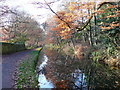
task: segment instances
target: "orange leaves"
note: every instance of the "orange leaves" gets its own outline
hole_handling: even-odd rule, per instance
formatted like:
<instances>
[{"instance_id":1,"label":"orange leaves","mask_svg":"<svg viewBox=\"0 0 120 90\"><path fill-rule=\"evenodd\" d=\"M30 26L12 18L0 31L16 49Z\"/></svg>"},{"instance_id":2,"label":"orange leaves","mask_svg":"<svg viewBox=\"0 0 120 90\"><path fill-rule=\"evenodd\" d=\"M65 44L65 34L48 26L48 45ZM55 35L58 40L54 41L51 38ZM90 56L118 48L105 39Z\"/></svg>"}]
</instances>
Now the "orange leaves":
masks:
<instances>
[{"instance_id":1,"label":"orange leaves","mask_svg":"<svg viewBox=\"0 0 120 90\"><path fill-rule=\"evenodd\" d=\"M99 27L102 29L102 31L105 31L105 30L110 30L110 29L113 29L114 27L120 26L120 23L117 22L112 22L112 23L104 24L105 26L104 27L102 26ZM106 25L108 26L107 28ZM108 25L109 25L109 26Z\"/></svg>"},{"instance_id":2,"label":"orange leaves","mask_svg":"<svg viewBox=\"0 0 120 90\"><path fill-rule=\"evenodd\" d=\"M120 14L120 11L116 11L114 12Z\"/></svg>"},{"instance_id":3,"label":"orange leaves","mask_svg":"<svg viewBox=\"0 0 120 90\"><path fill-rule=\"evenodd\" d=\"M70 12L71 13L66 13L65 16L71 18L75 17L76 15Z\"/></svg>"},{"instance_id":4,"label":"orange leaves","mask_svg":"<svg viewBox=\"0 0 120 90\"><path fill-rule=\"evenodd\" d=\"M63 11L59 11L57 12L57 16L55 16L53 17L55 21L56 26L55 24L54 28L50 29L53 31L58 35L61 36L62 39L66 39L70 37L72 32L73 32L74 28L75 30L78 25L78 19L79 21L81 17L82 18L86 19L86 20L90 18L89 16L91 15L88 13L88 10L92 8L94 5L94 3L92 2L84 2L86 3L78 2L70 2L70 3L67 9L69 10Z\"/></svg>"},{"instance_id":5,"label":"orange leaves","mask_svg":"<svg viewBox=\"0 0 120 90\"><path fill-rule=\"evenodd\" d=\"M120 26L120 23L115 24L113 23L109 25L112 27Z\"/></svg>"},{"instance_id":6,"label":"orange leaves","mask_svg":"<svg viewBox=\"0 0 120 90\"><path fill-rule=\"evenodd\" d=\"M94 4L94 2L83 2L85 3L81 2L71 2L69 5L69 9L70 7L74 9L72 10L79 9L89 9L93 8Z\"/></svg>"},{"instance_id":7,"label":"orange leaves","mask_svg":"<svg viewBox=\"0 0 120 90\"><path fill-rule=\"evenodd\" d=\"M56 25L52 28L50 29L55 32L58 37L59 35L62 39L66 39L70 37L72 35L70 35L72 32L71 28L72 29L76 27L75 23L74 25L74 20L77 18L75 16L72 12L61 11L57 12L57 14L59 16L55 16L53 17L55 21ZM69 24L70 27L69 28L67 24ZM60 20L61 19L63 20Z\"/></svg>"},{"instance_id":8,"label":"orange leaves","mask_svg":"<svg viewBox=\"0 0 120 90\"><path fill-rule=\"evenodd\" d=\"M98 10L94 11L94 13L100 14L106 12L103 10Z\"/></svg>"},{"instance_id":9,"label":"orange leaves","mask_svg":"<svg viewBox=\"0 0 120 90\"><path fill-rule=\"evenodd\" d=\"M76 2L70 2L70 5L77 4L79 3Z\"/></svg>"},{"instance_id":10,"label":"orange leaves","mask_svg":"<svg viewBox=\"0 0 120 90\"><path fill-rule=\"evenodd\" d=\"M73 32L69 29L64 29L66 30L60 31L60 36L63 38L61 39L66 39L70 37L70 34Z\"/></svg>"},{"instance_id":11,"label":"orange leaves","mask_svg":"<svg viewBox=\"0 0 120 90\"><path fill-rule=\"evenodd\" d=\"M73 11L76 9L76 4L79 4L76 2L70 2L68 9L68 10Z\"/></svg>"},{"instance_id":12,"label":"orange leaves","mask_svg":"<svg viewBox=\"0 0 120 90\"><path fill-rule=\"evenodd\" d=\"M99 27L104 30L101 31L112 29L112 27L107 27L103 26L105 27L101 26Z\"/></svg>"},{"instance_id":13,"label":"orange leaves","mask_svg":"<svg viewBox=\"0 0 120 90\"><path fill-rule=\"evenodd\" d=\"M64 11L61 11L57 12L57 15L61 17L64 15L65 15L66 12Z\"/></svg>"},{"instance_id":14,"label":"orange leaves","mask_svg":"<svg viewBox=\"0 0 120 90\"><path fill-rule=\"evenodd\" d=\"M51 30L55 32L56 34L57 35L61 37L62 39L66 39L70 37L72 32L73 32L73 29L74 31L79 24L79 27L82 27L82 24L80 23L85 23L87 21L91 20L91 16L96 15L97 15L101 14L99 19L106 18L104 19L109 18L107 19L114 17L118 17L118 16L120 13L120 11L116 11L114 10L112 14L110 13L106 13L106 11L107 11L111 8L116 8L119 6L115 5L110 5L103 7L104 9L101 8L101 9L94 11L95 10L93 9L98 7L94 5L100 5L98 4L103 2L70 2L68 7L66 11L59 11L56 13L57 15L53 17L54 19L55 26L54 24L53 27ZM103 27L101 26L100 28L104 30L112 29L114 27L119 26L119 24L111 23L113 24L109 24Z\"/></svg>"}]
</instances>

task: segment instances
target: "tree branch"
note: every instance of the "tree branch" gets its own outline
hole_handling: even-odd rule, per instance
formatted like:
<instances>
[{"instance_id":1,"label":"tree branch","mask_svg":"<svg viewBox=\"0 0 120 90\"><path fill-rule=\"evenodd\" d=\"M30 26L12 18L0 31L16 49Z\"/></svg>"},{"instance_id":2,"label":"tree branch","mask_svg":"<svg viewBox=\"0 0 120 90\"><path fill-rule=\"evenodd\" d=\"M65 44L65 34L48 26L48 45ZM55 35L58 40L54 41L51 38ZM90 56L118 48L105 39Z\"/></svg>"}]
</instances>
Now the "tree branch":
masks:
<instances>
[{"instance_id":1,"label":"tree branch","mask_svg":"<svg viewBox=\"0 0 120 90\"><path fill-rule=\"evenodd\" d=\"M62 21L70 28L72 27L64 20L52 9L48 3L44 0L46 4L53 13Z\"/></svg>"},{"instance_id":2,"label":"tree branch","mask_svg":"<svg viewBox=\"0 0 120 90\"><path fill-rule=\"evenodd\" d=\"M77 27L76 30L77 28L77 32L84 30L88 25L93 17L95 13L92 13L92 14L89 19L87 22L86 20L86 22L81 28ZM66 25L70 28L72 27L65 21L52 9L48 3L44 0L46 4L49 8L59 19L65 23L66 23ZM115 5L117 4L114 2L104 2L100 4L99 5L97 9L98 10L104 5L106 4Z\"/></svg>"},{"instance_id":3,"label":"tree branch","mask_svg":"<svg viewBox=\"0 0 120 90\"><path fill-rule=\"evenodd\" d=\"M90 22L93 17L95 13L91 13L93 14L91 15L89 20L87 21L86 21L85 25L81 28L75 28L78 29L77 32L84 30ZM98 5L100 6L96 9L98 10L104 5L106 4L115 5L115 2L104 2Z\"/></svg>"},{"instance_id":4,"label":"tree branch","mask_svg":"<svg viewBox=\"0 0 120 90\"><path fill-rule=\"evenodd\" d=\"M82 28L77 28L79 27L75 28L78 29L77 32L84 30L88 25L93 17L95 13L91 13L93 14L91 15L89 20L87 21L86 22ZM96 9L98 10L104 5L106 4L115 5L115 2L104 2L98 5L100 6Z\"/></svg>"}]
</instances>

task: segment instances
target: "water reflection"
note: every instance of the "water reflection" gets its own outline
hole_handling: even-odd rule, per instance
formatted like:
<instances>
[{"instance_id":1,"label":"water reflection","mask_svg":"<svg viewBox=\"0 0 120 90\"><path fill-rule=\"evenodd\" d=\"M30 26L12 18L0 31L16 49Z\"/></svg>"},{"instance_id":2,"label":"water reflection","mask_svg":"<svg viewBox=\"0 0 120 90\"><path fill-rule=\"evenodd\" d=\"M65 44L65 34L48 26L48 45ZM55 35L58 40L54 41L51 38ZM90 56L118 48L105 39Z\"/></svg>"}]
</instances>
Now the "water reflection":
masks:
<instances>
[{"instance_id":1,"label":"water reflection","mask_svg":"<svg viewBox=\"0 0 120 90\"><path fill-rule=\"evenodd\" d=\"M39 76L39 80L38 78L40 88L54 88L54 86L51 82L47 80L44 74L40 74Z\"/></svg>"},{"instance_id":2,"label":"water reflection","mask_svg":"<svg viewBox=\"0 0 120 90\"><path fill-rule=\"evenodd\" d=\"M44 55L44 62L40 65L39 70L40 68L39 78L39 82L40 88L71 88L76 90L77 89L87 90L90 89L98 89L102 88L102 89L106 88L109 89L120 88L120 71L118 70L112 70L108 67L97 63L93 62L87 58L86 57L81 60L75 59L75 58L73 59L66 55L62 53L60 53L54 50L50 50L48 48L45 52L46 55Z\"/></svg>"},{"instance_id":3,"label":"water reflection","mask_svg":"<svg viewBox=\"0 0 120 90\"><path fill-rule=\"evenodd\" d=\"M80 71L82 70L77 69L79 70L75 70L74 74L73 72L72 75L74 79L74 82L75 86L80 87L78 88L82 87L82 90L86 89L85 90L87 89L86 79L85 81L85 75ZM74 86L73 88L75 88Z\"/></svg>"},{"instance_id":4,"label":"water reflection","mask_svg":"<svg viewBox=\"0 0 120 90\"><path fill-rule=\"evenodd\" d=\"M47 64L48 59L46 55L43 55L44 62L43 60L42 64L40 64L39 69L39 76L38 80L40 88L54 88L54 86L51 82L47 80L45 74L44 76L45 72L44 74L45 70L44 69Z\"/></svg>"},{"instance_id":5,"label":"water reflection","mask_svg":"<svg viewBox=\"0 0 120 90\"><path fill-rule=\"evenodd\" d=\"M79 61L75 60L72 60L70 57L62 55L56 51L51 50L47 50L46 53L46 55L44 55L44 59L45 59L41 65L40 64L39 71L40 69L39 78L39 82L40 82L39 84L40 88L54 88L52 87L59 88L72 88L77 89L77 88L79 89L83 87L84 88L86 88L87 87L85 79L85 75L80 71L78 67L79 65Z\"/></svg>"}]
</instances>

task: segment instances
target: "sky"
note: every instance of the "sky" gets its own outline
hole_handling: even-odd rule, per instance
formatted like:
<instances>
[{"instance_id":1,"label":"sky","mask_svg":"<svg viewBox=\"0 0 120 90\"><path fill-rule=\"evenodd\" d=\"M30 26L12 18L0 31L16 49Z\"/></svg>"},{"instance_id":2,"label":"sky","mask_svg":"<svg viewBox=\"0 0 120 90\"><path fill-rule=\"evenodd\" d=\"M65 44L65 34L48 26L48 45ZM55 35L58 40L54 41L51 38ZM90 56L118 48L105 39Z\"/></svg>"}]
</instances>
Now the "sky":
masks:
<instances>
[{"instance_id":1,"label":"sky","mask_svg":"<svg viewBox=\"0 0 120 90\"><path fill-rule=\"evenodd\" d=\"M12 8L16 8L18 10L24 11L29 14L34 18L40 23L43 23L46 19L50 17L51 14L52 16L52 12L48 9L43 8L39 8L38 9L39 5L32 4L35 2L40 2L44 3L44 0L6 0L4 4ZM61 3L61 2L65 0L46 0L47 2L58 1L56 2L52 5L52 9L55 11L59 10L59 7L58 7Z\"/></svg>"},{"instance_id":2,"label":"sky","mask_svg":"<svg viewBox=\"0 0 120 90\"><path fill-rule=\"evenodd\" d=\"M38 9L39 5L31 4L35 2L40 2L44 3L44 0L6 0L4 4L9 6L9 7L18 9L19 10L24 11L29 14L32 15L33 18L35 19L41 24L48 18L49 18L51 14L54 14L48 9L43 8L39 8ZM59 6L66 2L73 1L78 1L76 0L46 0L47 2L58 1L56 2L51 6L54 11L57 11L61 9L61 6ZM80 0L82 1L93 1L95 0ZM113 1L111 0L106 0L109 1ZM112 0L115 1L119 1L117 0ZM77 0L79 1L81 1L79 0Z\"/></svg>"}]
</instances>

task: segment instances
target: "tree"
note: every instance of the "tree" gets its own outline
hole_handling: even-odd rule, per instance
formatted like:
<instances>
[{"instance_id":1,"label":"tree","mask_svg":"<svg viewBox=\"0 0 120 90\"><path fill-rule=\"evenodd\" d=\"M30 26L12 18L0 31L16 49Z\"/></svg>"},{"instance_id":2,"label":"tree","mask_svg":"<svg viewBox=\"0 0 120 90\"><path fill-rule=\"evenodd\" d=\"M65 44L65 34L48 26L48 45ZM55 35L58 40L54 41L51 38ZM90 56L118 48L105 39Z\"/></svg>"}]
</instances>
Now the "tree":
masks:
<instances>
[{"instance_id":1,"label":"tree","mask_svg":"<svg viewBox=\"0 0 120 90\"><path fill-rule=\"evenodd\" d=\"M9 14L9 18L8 21L5 22L9 22L6 27L6 33L8 36L9 37L5 39L8 41L14 43L23 43L27 45L28 46L34 46L39 45L43 42L40 42L44 39L42 37L43 31L40 27L40 26L37 21L32 18L30 18L32 17L24 12L22 12L14 10L14 12L17 14ZM4 24L6 23L2 22L2 23L5 28Z\"/></svg>"}]
</instances>

